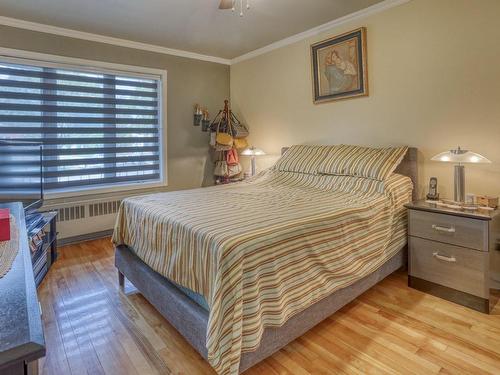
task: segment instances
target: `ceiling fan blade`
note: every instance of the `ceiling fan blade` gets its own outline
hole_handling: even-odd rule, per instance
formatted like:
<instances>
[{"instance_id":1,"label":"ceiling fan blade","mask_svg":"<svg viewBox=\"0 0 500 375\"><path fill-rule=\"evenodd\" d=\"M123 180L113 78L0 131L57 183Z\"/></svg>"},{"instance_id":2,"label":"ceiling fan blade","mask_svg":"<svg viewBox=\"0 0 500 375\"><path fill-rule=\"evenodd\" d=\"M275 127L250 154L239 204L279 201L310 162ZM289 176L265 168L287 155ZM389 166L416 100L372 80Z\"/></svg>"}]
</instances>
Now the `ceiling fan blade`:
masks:
<instances>
[{"instance_id":1,"label":"ceiling fan blade","mask_svg":"<svg viewBox=\"0 0 500 375\"><path fill-rule=\"evenodd\" d=\"M232 9L233 5L233 0L221 0L219 5L219 9Z\"/></svg>"}]
</instances>

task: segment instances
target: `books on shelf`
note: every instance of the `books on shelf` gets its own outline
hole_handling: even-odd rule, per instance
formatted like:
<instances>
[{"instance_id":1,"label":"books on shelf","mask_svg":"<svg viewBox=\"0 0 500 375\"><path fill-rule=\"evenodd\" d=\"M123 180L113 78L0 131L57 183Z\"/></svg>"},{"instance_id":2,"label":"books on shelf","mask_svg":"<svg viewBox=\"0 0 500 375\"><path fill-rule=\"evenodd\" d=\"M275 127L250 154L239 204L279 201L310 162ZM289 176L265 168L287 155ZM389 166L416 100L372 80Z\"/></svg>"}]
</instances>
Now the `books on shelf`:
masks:
<instances>
[{"instance_id":1,"label":"books on shelf","mask_svg":"<svg viewBox=\"0 0 500 375\"><path fill-rule=\"evenodd\" d=\"M33 212L28 214L27 213L25 220L26 220L26 224L28 231L29 231L39 224L43 221L44 221L44 217L42 213L37 212Z\"/></svg>"},{"instance_id":2,"label":"books on shelf","mask_svg":"<svg viewBox=\"0 0 500 375\"><path fill-rule=\"evenodd\" d=\"M29 245L31 252L31 257L36 285L38 286L48 271L53 262L57 257L56 245L57 237L57 233L55 225L55 221L58 213L54 211L42 212L33 211L26 214L25 219Z\"/></svg>"},{"instance_id":3,"label":"books on shelf","mask_svg":"<svg viewBox=\"0 0 500 375\"><path fill-rule=\"evenodd\" d=\"M45 236L45 232L41 229L35 234L29 237L29 243L32 254L36 252L43 243L44 241Z\"/></svg>"}]
</instances>

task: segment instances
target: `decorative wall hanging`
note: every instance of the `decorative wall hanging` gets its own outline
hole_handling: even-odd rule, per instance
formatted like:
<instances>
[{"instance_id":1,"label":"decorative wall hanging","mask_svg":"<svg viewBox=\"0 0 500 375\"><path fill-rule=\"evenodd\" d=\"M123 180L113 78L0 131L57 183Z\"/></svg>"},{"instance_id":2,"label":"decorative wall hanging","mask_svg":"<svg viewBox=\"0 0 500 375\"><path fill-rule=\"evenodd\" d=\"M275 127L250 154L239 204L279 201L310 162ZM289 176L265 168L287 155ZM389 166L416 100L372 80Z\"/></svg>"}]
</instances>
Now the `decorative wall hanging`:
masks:
<instances>
[{"instance_id":1,"label":"decorative wall hanging","mask_svg":"<svg viewBox=\"0 0 500 375\"><path fill-rule=\"evenodd\" d=\"M314 44L311 47L313 91L314 103L319 103L368 95L368 81L367 66L366 43L366 29L363 27Z\"/></svg>"},{"instance_id":2,"label":"decorative wall hanging","mask_svg":"<svg viewBox=\"0 0 500 375\"><path fill-rule=\"evenodd\" d=\"M209 130L210 126L209 113L207 109L204 109L203 112L201 123L203 132L207 132Z\"/></svg>"},{"instance_id":3,"label":"decorative wall hanging","mask_svg":"<svg viewBox=\"0 0 500 375\"><path fill-rule=\"evenodd\" d=\"M239 162L238 151L248 147L248 142L246 138L249 134L248 128L242 123L238 119L232 112L229 107L229 101L225 100L223 109L219 111L212 122L210 122L208 110L196 104L194 108L194 120L193 124L197 126L201 125L201 131L210 133L210 138L209 143L215 152L215 162L214 175L217 177L216 184L223 184L242 180L241 176L242 168Z\"/></svg>"},{"instance_id":4,"label":"decorative wall hanging","mask_svg":"<svg viewBox=\"0 0 500 375\"><path fill-rule=\"evenodd\" d=\"M196 126L200 126L202 120L203 114L203 112L201 108L198 104L195 104L194 113L194 120L193 125Z\"/></svg>"},{"instance_id":5,"label":"decorative wall hanging","mask_svg":"<svg viewBox=\"0 0 500 375\"><path fill-rule=\"evenodd\" d=\"M229 108L229 100L224 100L224 109L219 112L210 125L211 138L210 136L210 144L216 152L218 159L215 166L214 174L219 177L216 183L226 183L241 180L240 175L242 171L238 156L238 148L248 146L246 138L249 134L247 127L239 121Z\"/></svg>"}]
</instances>

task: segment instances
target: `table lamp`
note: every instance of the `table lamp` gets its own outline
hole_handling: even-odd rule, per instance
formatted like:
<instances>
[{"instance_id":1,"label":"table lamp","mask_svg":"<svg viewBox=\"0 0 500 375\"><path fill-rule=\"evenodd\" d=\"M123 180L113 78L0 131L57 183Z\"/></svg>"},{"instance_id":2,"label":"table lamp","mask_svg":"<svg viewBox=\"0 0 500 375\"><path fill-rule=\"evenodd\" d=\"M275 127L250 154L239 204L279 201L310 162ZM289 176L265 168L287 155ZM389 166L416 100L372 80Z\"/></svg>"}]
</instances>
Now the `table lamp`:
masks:
<instances>
[{"instance_id":1,"label":"table lamp","mask_svg":"<svg viewBox=\"0 0 500 375\"><path fill-rule=\"evenodd\" d=\"M464 202L465 198L465 180L464 163L491 163L491 161L479 154L466 150L461 149L459 145L457 149L446 151L432 157L431 160L435 161L456 163L454 170L454 202Z\"/></svg>"},{"instance_id":2,"label":"table lamp","mask_svg":"<svg viewBox=\"0 0 500 375\"><path fill-rule=\"evenodd\" d=\"M258 148L256 148L252 146L243 150L240 155L246 156L250 156L251 158L251 175L254 176L256 172L256 162L255 157L265 155L264 151Z\"/></svg>"}]
</instances>

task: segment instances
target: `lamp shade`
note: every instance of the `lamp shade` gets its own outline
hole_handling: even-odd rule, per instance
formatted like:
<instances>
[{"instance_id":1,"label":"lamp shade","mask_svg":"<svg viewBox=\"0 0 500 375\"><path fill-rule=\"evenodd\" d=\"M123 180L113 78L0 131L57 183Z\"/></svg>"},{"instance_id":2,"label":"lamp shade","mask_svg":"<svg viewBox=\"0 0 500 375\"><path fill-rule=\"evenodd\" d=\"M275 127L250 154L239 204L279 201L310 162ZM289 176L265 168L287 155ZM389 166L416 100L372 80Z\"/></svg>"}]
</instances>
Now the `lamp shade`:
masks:
<instances>
[{"instance_id":1,"label":"lamp shade","mask_svg":"<svg viewBox=\"0 0 500 375\"><path fill-rule=\"evenodd\" d=\"M468 150L464 150L459 147L457 149L453 150L446 151L438 154L430 159L434 161L446 162L459 163L459 164L466 163L491 163L491 161L479 154Z\"/></svg>"},{"instance_id":2,"label":"lamp shade","mask_svg":"<svg viewBox=\"0 0 500 375\"><path fill-rule=\"evenodd\" d=\"M260 156L265 155L265 152L262 150L258 148L252 147L251 147L244 149L241 153L241 155L248 156Z\"/></svg>"}]
</instances>

